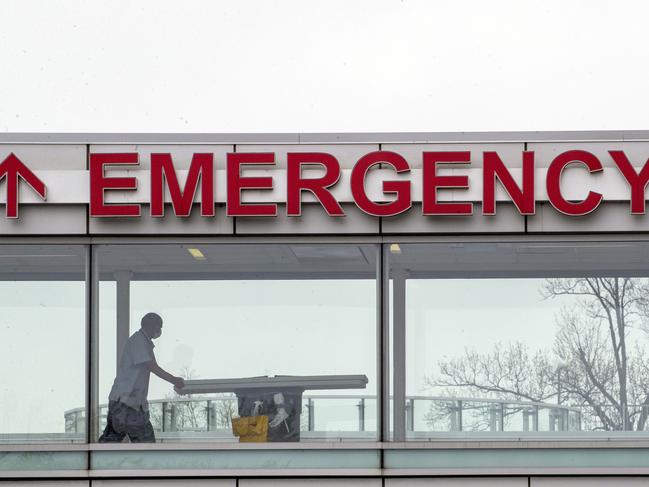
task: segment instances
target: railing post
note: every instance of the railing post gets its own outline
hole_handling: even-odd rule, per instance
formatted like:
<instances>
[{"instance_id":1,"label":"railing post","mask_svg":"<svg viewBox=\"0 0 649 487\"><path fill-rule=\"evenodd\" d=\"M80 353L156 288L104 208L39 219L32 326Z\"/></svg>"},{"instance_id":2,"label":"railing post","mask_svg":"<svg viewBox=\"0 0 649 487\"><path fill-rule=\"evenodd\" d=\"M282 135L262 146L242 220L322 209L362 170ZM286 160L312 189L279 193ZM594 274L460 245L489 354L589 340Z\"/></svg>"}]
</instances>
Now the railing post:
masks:
<instances>
[{"instance_id":1,"label":"railing post","mask_svg":"<svg viewBox=\"0 0 649 487\"><path fill-rule=\"evenodd\" d=\"M218 425L218 418L217 413L218 409L217 407L217 403L210 401L210 424L212 428L212 430L217 430L219 426Z\"/></svg>"},{"instance_id":2,"label":"railing post","mask_svg":"<svg viewBox=\"0 0 649 487\"><path fill-rule=\"evenodd\" d=\"M162 402L162 411L161 418L162 416L161 427L161 431L164 432L166 431L166 422L167 404L166 402Z\"/></svg>"},{"instance_id":3,"label":"railing post","mask_svg":"<svg viewBox=\"0 0 649 487\"><path fill-rule=\"evenodd\" d=\"M457 403L457 418L458 416L457 423L458 431L463 431L463 404L462 400L458 400Z\"/></svg>"},{"instance_id":4,"label":"railing post","mask_svg":"<svg viewBox=\"0 0 649 487\"><path fill-rule=\"evenodd\" d=\"M169 430L171 431L175 431L177 430L177 426L176 421L177 420L176 415L177 411L176 410L176 404L172 403L170 405L169 403L170 417L170 421Z\"/></svg>"},{"instance_id":5,"label":"railing post","mask_svg":"<svg viewBox=\"0 0 649 487\"><path fill-rule=\"evenodd\" d=\"M490 431L495 432L497 429L497 405L492 403L489 409L489 413Z\"/></svg>"},{"instance_id":6,"label":"railing post","mask_svg":"<svg viewBox=\"0 0 649 487\"><path fill-rule=\"evenodd\" d=\"M523 420L523 431L528 433L529 429L529 425L530 411L528 408L524 408L522 412Z\"/></svg>"},{"instance_id":7,"label":"railing post","mask_svg":"<svg viewBox=\"0 0 649 487\"><path fill-rule=\"evenodd\" d=\"M358 410L359 420L359 431L361 432L365 431L365 399L361 398L358 405L357 405L359 412Z\"/></svg>"},{"instance_id":8,"label":"railing post","mask_svg":"<svg viewBox=\"0 0 649 487\"><path fill-rule=\"evenodd\" d=\"M206 411L206 431L211 431L211 416L212 404L211 400L207 400Z\"/></svg>"},{"instance_id":9,"label":"railing post","mask_svg":"<svg viewBox=\"0 0 649 487\"><path fill-rule=\"evenodd\" d=\"M581 431L582 429L582 422L581 411L577 411L576 413L577 417L577 431Z\"/></svg>"},{"instance_id":10,"label":"railing post","mask_svg":"<svg viewBox=\"0 0 649 487\"><path fill-rule=\"evenodd\" d=\"M314 402L313 400L310 396L307 401L308 421L308 431L314 431Z\"/></svg>"},{"instance_id":11,"label":"railing post","mask_svg":"<svg viewBox=\"0 0 649 487\"><path fill-rule=\"evenodd\" d=\"M414 432L414 405L416 399L412 398L407 401L406 408L406 423L407 431Z\"/></svg>"},{"instance_id":12,"label":"railing post","mask_svg":"<svg viewBox=\"0 0 649 487\"><path fill-rule=\"evenodd\" d=\"M499 429L502 433L505 429L505 424L504 426L505 420L505 405L502 401L500 404L499 410L500 422L500 427Z\"/></svg>"},{"instance_id":13,"label":"railing post","mask_svg":"<svg viewBox=\"0 0 649 487\"><path fill-rule=\"evenodd\" d=\"M539 406L535 405L533 409L533 431L538 432L539 430Z\"/></svg>"},{"instance_id":14,"label":"railing post","mask_svg":"<svg viewBox=\"0 0 649 487\"><path fill-rule=\"evenodd\" d=\"M553 432L556 428L556 413L554 409L550 409L549 412L549 430Z\"/></svg>"},{"instance_id":15,"label":"railing post","mask_svg":"<svg viewBox=\"0 0 649 487\"><path fill-rule=\"evenodd\" d=\"M457 414L455 405L454 405L453 402L449 403L450 419L450 430L453 431L457 431L458 429L457 418Z\"/></svg>"}]
</instances>

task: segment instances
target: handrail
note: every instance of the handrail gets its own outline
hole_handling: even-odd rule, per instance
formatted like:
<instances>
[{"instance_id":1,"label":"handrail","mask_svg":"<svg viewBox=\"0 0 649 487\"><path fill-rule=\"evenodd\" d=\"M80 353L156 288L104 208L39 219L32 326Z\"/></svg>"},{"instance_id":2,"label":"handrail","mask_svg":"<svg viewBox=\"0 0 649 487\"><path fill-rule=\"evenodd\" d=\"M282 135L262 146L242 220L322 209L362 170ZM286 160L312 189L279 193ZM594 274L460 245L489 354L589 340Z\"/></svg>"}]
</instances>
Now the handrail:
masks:
<instances>
[{"instance_id":1,"label":"handrail","mask_svg":"<svg viewBox=\"0 0 649 487\"><path fill-rule=\"evenodd\" d=\"M577 413L582 412L579 408L571 406L548 403L528 401L521 401L501 399L461 397L433 396L427 396L417 395L415 396L406 396L406 400L429 401L460 401L467 402L500 403L524 406L537 406L549 409L557 409L573 411ZM215 395L193 395L190 397L176 397L165 399L153 399L148 401L149 404L196 402L211 400L236 400L235 395ZM314 395L303 394L303 399L317 399L336 400L341 399L376 400L376 395L344 395L340 394ZM65 415L85 411L85 407L79 407L64 411ZM108 408L108 403L99 404L99 408ZM392 395L388 399L393 400Z\"/></svg>"},{"instance_id":2,"label":"handrail","mask_svg":"<svg viewBox=\"0 0 649 487\"><path fill-rule=\"evenodd\" d=\"M476 430L496 432L515 431L581 431L582 410L572 406L531 401L464 397L428 396L406 396L406 430L411 434L429 434L442 431L459 432ZM233 394L211 394L150 400L149 404L155 430L163 435L172 433L229 435L231 417L236 414L237 397ZM376 402L376 395L312 394L302 396L304 408L301 412L304 434L364 435L373 429L373 421L367 422L367 410L372 401ZM338 431L336 427L321 429L316 428L323 413L315 414L324 409L320 401L351 401L355 403L346 405L348 411L344 418L336 418L332 421L346 424ZM85 431L85 408L75 408L65 412L66 432ZM100 423L105 422L108 404L100 404ZM513 415L520 415L514 424L518 424L515 430L511 430ZM350 419L355 417L356 427L351 429ZM549 416L542 416L541 411L549 411ZM476 421L476 409L480 416Z\"/></svg>"}]
</instances>

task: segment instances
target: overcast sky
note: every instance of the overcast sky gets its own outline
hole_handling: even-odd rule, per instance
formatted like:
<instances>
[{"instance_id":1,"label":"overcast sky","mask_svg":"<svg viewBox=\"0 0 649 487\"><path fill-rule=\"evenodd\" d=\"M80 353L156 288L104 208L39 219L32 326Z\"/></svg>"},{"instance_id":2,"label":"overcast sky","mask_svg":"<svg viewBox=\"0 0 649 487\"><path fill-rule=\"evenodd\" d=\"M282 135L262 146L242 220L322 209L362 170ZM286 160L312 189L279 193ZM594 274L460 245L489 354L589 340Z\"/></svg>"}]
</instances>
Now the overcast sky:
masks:
<instances>
[{"instance_id":1,"label":"overcast sky","mask_svg":"<svg viewBox=\"0 0 649 487\"><path fill-rule=\"evenodd\" d=\"M130 1L90 2L77 0L0 0L0 131L73 132L291 132L649 129L649 97L645 96L649 70L646 25L649 4L641 1L408 1Z\"/></svg>"},{"instance_id":2,"label":"overcast sky","mask_svg":"<svg viewBox=\"0 0 649 487\"><path fill-rule=\"evenodd\" d=\"M336 1L162 1L0 0L0 132L307 132L649 129L647 1L461 1ZM418 392L418 381L437 361L432 342L444 344L446 353L457 352L449 343L462 343L470 337L476 344L490 344L475 316L490 316L484 309L470 309L461 314L450 308L445 313L461 316L456 330L443 341L433 331L419 330L421 352L431 356L430 360L413 359L419 372L407 387ZM62 410L83 404L83 389L53 391L61 401L52 410L57 416L43 420L62 428ZM158 350L164 365L180 366L179 346L171 330ZM191 351L192 365L201 375L216 373L201 364L211 364L206 341ZM74 325L66 313L81 319L79 303L47 316ZM365 360L348 371L374 374L375 357L355 355ZM1 325L8 329L13 318L26 314L23 308L5 308ZM555 310L546 304L538 305L538 320L547 323ZM6 409L0 432L18 427ZM83 374L81 355L68 360L74 373ZM29 319L47 326L40 306ZM252 368L231 370L229 375L264 373ZM52 343L53 328L41 334L42 344ZM36 421L29 427L38 432L46 428ZM514 308L509 315L518 320L523 311ZM20 383L23 388L37 390L35 383ZM35 409L47 403L27 400ZM113 368L103 381L107 390ZM39 418L36 409L23 417ZM278 361L277 372L284 372L285 364ZM57 380L43 375L43 384ZM29 354L23 362L35 363ZM535 338L538 347L547 344Z\"/></svg>"}]
</instances>

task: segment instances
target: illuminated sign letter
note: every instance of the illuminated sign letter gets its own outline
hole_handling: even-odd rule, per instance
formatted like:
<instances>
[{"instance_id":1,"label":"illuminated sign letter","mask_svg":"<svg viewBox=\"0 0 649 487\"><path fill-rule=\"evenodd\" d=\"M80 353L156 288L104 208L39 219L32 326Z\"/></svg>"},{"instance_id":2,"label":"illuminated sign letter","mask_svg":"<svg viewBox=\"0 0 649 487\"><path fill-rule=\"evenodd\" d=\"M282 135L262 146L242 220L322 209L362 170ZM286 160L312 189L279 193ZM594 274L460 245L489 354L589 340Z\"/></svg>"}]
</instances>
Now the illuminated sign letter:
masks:
<instances>
[{"instance_id":1,"label":"illuminated sign letter","mask_svg":"<svg viewBox=\"0 0 649 487\"><path fill-rule=\"evenodd\" d=\"M496 152L484 152L483 157L483 206L482 213L485 215L492 215L496 214L495 194L495 181L499 180L521 215L533 215L535 211L534 178L534 152L523 151L522 172L522 189L518 187L511 174Z\"/></svg>"},{"instance_id":2,"label":"illuminated sign letter","mask_svg":"<svg viewBox=\"0 0 649 487\"><path fill-rule=\"evenodd\" d=\"M462 203L439 203L437 200L437 188L468 188L468 176L464 175L456 176L441 176L437 174L437 163L450 164L470 164L470 151L463 151L461 152L423 152L423 215L471 215L473 212L473 204L468 202Z\"/></svg>"},{"instance_id":3,"label":"illuminated sign letter","mask_svg":"<svg viewBox=\"0 0 649 487\"><path fill-rule=\"evenodd\" d=\"M21 179L27 183L43 200L46 200L46 187L43 181L40 179L26 166L22 162L15 154L11 153L0 165L0 181L6 177L6 218L18 218L18 210L19 180Z\"/></svg>"},{"instance_id":4,"label":"illuminated sign letter","mask_svg":"<svg viewBox=\"0 0 649 487\"><path fill-rule=\"evenodd\" d=\"M141 209L139 204L105 204L104 197L105 190L110 189L132 190L137 188L137 180L133 177L106 177L104 173L104 167L108 165L138 165L138 153L120 153L116 154L104 153L94 153L90 155L90 217L139 217L141 213Z\"/></svg>"},{"instance_id":5,"label":"illuminated sign letter","mask_svg":"<svg viewBox=\"0 0 649 487\"><path fill-rule=\"evenodd\" d=\"M609 153L630 186L631 190L631 214L645 214L645 191L649 178L649 159L644 165L639 174L635 170L623 151L609 151Z\"/></svg>"},{"instance_id":6,"label":"illuminated sign letter","mask_svg":"<svg viewBox=\"0 0 649 487\"><path fill-rule=\"evenodd\" d=\"M375 151L363 156L354 167L351 174L351 188L354 201L359 208L369 215L383 217L396 215L406 211L411 207L411 181L383 181L382 187L383 193L393 193L397 195L396 200L386 203L376 203L368 198L365 188L365 182L366 174L372 166L382 163L389 165L398 173L409 172L410 168L408 162L399 154L388 151Z\"/></svg>"},{"instance_id":7,"label":"illuminated sign letter","mask_svg":"<svg viewBox=\"0 0 649 487\"><path fill-rule=\"evenodd\" d=\"M340 165L334 156L324 153L287 153L287 216L301 216L301 196L303 191L311 191L320 202L329 216L345 216L343 209L328 189L337 183L340 177ZM319 166L324 168L326 172L323 176L316 178L302 178L302 170L303 166Z\"/></svg>"},{"instance_id":8,"label":"illuminated sign letter","mask_svg":"<svg viewBox=\"0 0 649 487\"><path fill-rule=\"evenodd\" d=\"M592 212L598 207L602 200L602 194L596 192L590 191L585 199L579 202L571 202L565 199L561 192L561 176L563 171L569 164L578 163L586 166L590 173L598 172L603 170L602 164L596 156L586 151L580 150L571 150L558 155L551 163L547 173L546 187L549 200L553 207L562 213L572 216L581 216Z\"/></svg>"},{"instance_id":9,"label":"illuminated sign letter","mask_svg":"<svg viewBox=\"0 0 649 487\"><path fill-rule=\"evenodd\" d=\"M173 209L176 216L183 217L189 217L197 190L199 178L201 179L201 216L210 217L215 215L214 192L214 174L213 154L193 154L184 189L181 190L170 154L151 154L151 217L164 217L164 182L167 181Z\"/></svg>"},{"instance_id":10,"label":"illuminated sign letter","mask_svg":"<svg viewBox=\"0 0 649 487\"><path fill-rule=\"evenodd\" d=\"M227 210L226 212L228 216L277 216L277 204L242 204L241 189L273 189L273 178L269 176L259 177L243 177L241 174L242 166L251 165L274 165L274 153L228 153L227 158Z\"/></svg>"}]
</instances>

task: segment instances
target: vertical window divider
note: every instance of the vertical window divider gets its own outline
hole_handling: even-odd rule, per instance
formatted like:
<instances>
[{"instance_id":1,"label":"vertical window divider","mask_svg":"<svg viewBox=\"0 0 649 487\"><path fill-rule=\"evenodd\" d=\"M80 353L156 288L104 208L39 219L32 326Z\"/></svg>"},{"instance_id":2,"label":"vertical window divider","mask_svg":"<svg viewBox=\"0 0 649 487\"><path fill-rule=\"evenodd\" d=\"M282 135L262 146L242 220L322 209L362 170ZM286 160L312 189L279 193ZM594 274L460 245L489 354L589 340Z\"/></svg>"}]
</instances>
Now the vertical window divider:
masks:
<instances>
[{"instance_id":1,"label":"vertical window divider","mask_svg":"<svg viewBox=\"0 0 649 487\"><path fill-rule=\"evenodd\" d=\"M389 315L389 265L387 252L385 250L385 244L380 244L380 255L377 261L379 269L378 270L380 283L378 287L379 301L378 305L379 321L379 338L378 342L379 370L380 381L379 386L378 411L377 417L379 434L378 437L379 441L384 442L389 440L390 428L390 354L389 328L390 326ZM383 462L381 454L381 464Z\"/></svg>"},{"instance_id":2,"label":"vertical window divider","mask_svg":"<svg viewBox=\"0 0 649 487\"><path fill-rule=\"evenodd\" d=\"M98 284L99 279L97 267L97 260L94 254L95 247L91 244L88 248L88 261L87 274L89 278L87 285L87 299L88 303L87 310L88 334L87 349L88 349L87 360L89 365L88 369L87 400L87 427L88 443L93 443L97 438L99 423L98 398L98 371L99 367L98 360L98 302L99 293Z\"/></svg>"},{"instance_id":3,"label":"vertical window divider","mask_svg":"<svg viewBox=\"0 0 649 487\"><path fill-rule=\"evenodd\" d=\"M406 437L406 356L406 286L408 275L407 271L400 271L392 273L393 285L393 308L392 306L393 341L393 441L405 441Z\"/></svg>"}]
</instances>

